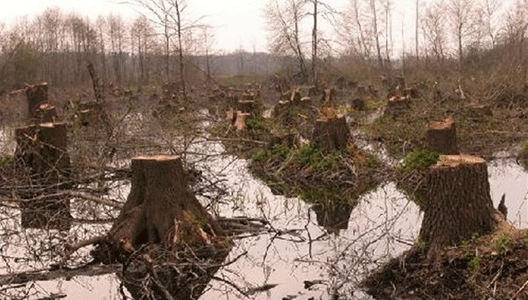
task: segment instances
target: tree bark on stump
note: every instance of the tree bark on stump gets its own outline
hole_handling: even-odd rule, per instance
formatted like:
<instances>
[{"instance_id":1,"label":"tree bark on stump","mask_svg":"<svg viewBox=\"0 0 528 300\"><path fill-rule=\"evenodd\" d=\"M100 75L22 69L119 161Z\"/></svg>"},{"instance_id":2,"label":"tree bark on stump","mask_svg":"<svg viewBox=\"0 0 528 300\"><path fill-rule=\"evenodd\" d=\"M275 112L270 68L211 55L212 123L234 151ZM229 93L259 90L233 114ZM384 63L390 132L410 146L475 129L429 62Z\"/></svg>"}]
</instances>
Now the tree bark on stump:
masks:
<instances>
[{"instance_id":1,"label":"tree bark on stump","mask_svg":"<svg viewBox=\"0 0 528 300\"><path fill-rule=\"evenodd\" d=\"M427 126L426 139L427 146L429 150L439 152L443 154L458 154L456 136L456 128L454 119L451 116L445 119L440 121L433 121L429 122Z\"/></svg>"},{"instance_id":2,"label":"tree bark on stump","mask_svg":"<svg viewBox=\"0 0 528 300\"><path fill-rule=\"evenodd\" d=\"M406 98L402 96L392 96L388 101L387 105L386 110L389 115L390 116L395 119L401 115L407 110L409 109L409 100Z\"/></svg>"},{"instance_id":3,"label":"tree bark on stump","mask_svg":"<svg viewBox=\"0 0 528 300\"><path fill-rule=\"evenodd\" d=\"M56 110L56 108L48 103L43 103L38 106L36 113L36 119L38 123L47 123L54 122L56 121L58 116Z\"/></svg>"},{"instance_id":4,"label":"tree bark on stump","mask_svg":"<svg viewBox=\"0 0 528 300\"><path fill-rule=\"evenodd\" d=\"M153 299L165 298L163 289L177 299L190 299L199 296L214 273L229 251L229 245L223 237L221 229L189 189L180 157L159 155L160 156L139 156L132 159L132 184L130 193L125 204L107 236L107 241L121 252L129 256L138 254L149 257L146 261L138 258L124 275L125 284L136 299L152 299L144 296L145 278L149 277L161 279L147 284L148 288L154 295ZM156 265L155 271L148 265ZM199 276L190 276L191 271ZM156 286L161 281L163 288ZM143 247L149 244L153 247Z\"/></svg>"},{"instance_id":5,"label":"tree bark on stump","mask_svg":"<svg viewBox=\"0 0 528 300\"><path fill-rule=\"evenodd\" d=\"M40 105L48 102L48 87L47 83L43 83L35 85L29 86L25 89L28 106L27 111L27 115L28 119L35 119L37 115L37 110Z\"/></svg>"},{"instance_id":6,"label":"tree bark on stump","mask_svg":"<svg viewBox=\"0 0 528 300\"><path fill-rule=\"evenodd\" d=\"M461 241L470 239L475 234L483 235L493 230L496 225L496 220L493 216L495 211L490 195L490 189L486 162L482 158L466 155L449 155L441 157L438 163L431 167L427 175L425 196L427 202L419 238L428 246L428 260L434 261L437 256L445 247L459 245Z\"/></svg>"},{"instance_id":7,"label":"tree bark on stump","mask_svg":"<svg viewBox=\"0 0 528 300\"><path fill-rule=\"evenodd\" d=\"M343 149L347 147L348 141L350 137L350 133L344 116L331 119L321 119L317 120L315 126L314 131L312 137L312 143L319 147L323 149L331 150L338 149Z\"/></svg>"},{"instance_id":8,"label":"tree bark on stump","mask_svg":"<svg viewBox=\"0 0 528 300\"><path fill-rule=\"evenodd\" d=\"M68 187L69 183L67 181L71 174L70 158L67 152L67 135L66 124L62 123L41 123L43 124L19 128L15 129L15 137L17 144L17 148L15 154L16 161L20 162L26 170L31 184L39 185L44 187L51 186L54 190ZM69 229L72 218L70 214L70 204L68 198L34 200L35 195L21 195L24 200L20 201L22 227L27 228Z\"/></svg>"}]
</instances>

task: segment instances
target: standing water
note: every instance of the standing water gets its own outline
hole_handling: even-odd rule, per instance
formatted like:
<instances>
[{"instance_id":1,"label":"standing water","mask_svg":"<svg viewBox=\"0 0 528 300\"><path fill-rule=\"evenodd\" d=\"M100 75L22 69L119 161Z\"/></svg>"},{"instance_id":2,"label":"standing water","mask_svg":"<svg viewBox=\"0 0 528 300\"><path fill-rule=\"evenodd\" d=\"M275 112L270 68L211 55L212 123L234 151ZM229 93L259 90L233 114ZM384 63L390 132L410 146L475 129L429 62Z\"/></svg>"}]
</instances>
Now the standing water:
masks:
<instances>
[{"instance_id":1,"label":"standing water","mask_svg":"<svg viewBox=\"0 0 528 300\"><path fill-rule=\"evenodd\" d=\"M413 244L419 232L422 217L416 205L410 201L389 182L360 198L357 206L352 210L345 229L331 233L317 222L316 212L307 204L299 199L273 195L268 187L249 173L246 161L235 157L217 155L203 163L202 168L224 175L230 194L212 208L223 217L241 216L268 219L271 232L233 240L235 245L227 261L231 263L219 270L208 291L199 299L329 299L338 294L344 299L371 299L358 288L357 284L376 267L399 255ZM496 160L489 164L490 183L493 201L496 207L502 195L506 192L506 204L509 211L508 220L518 227L527 228L528 210L526 200L528 189L528 174L512 160ZM65 299L121 299L119 281L114 274L96 277L78 277L47 282L37 282L32 289L38 292L34 297L53 294L66 295ZM24 256L36 261L34 254L23 251L38 246L52 246L42 239L42 234L31 230L21 231L24 236L5 238L0 248L6 258L0 265L3 275L22 269L17 267L17 263ZM71 230L78 232L85 231L89 237L89 230L105 231L110 225L80 225ZM221 154L224 149L220 143L210 142L205 146L211 154ZM2 228L17 227L19 222L11 218L1 218L5 223ZM28 268L46 268L45 260L39 264L25 263ZM116 188L126 196L129 186ZM30 247L24 244L24 240L35 244ZM83 249L85 255L90 249ZM344 209L343 214L350 213Z\"/></svg>"}]
</instances>

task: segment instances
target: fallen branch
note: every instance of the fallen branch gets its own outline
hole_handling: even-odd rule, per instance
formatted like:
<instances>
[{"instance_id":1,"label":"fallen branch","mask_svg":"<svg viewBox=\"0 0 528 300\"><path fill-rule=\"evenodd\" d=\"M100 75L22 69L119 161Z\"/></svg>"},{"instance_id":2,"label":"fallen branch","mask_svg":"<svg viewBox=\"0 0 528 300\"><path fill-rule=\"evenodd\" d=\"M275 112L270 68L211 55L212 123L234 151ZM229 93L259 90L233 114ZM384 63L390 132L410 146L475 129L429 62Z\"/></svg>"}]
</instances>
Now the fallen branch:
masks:
<instances>
[{"instance_id":1,"label":"fallen branch","mask_svg":"<svg viewBox=\"0 0 528 300\"><path fill-rule=\"evenodd\" d=\"M121 269L121 265L116 264L112 265L92 265L88 264L78 268L69 268L67 267L55 269L51 269L37 270L11 274L0 275L0 286L20 284L37 281L49 281L64 278L69 279L76 276L99 276L119 272Z\"/></svg>"},{"instance_id":2,"label":"fallen branch","mask_svg":"<svg viewBox=\"0 0 528 300\"><path fill-rule=\"evenodd\" d=\"M114 200L110 200L92 196L90 195L73 191L64 191L60 192L51 194L47 194L35 197L28 199L21 199L17 197L0 197L0 202L8 202L31 201L38 201L47 199L51 198L62 197L66 196L69 197L79 198L101 204L120 209L122 208L123 204Z\"/></svg>"}]
</instances>

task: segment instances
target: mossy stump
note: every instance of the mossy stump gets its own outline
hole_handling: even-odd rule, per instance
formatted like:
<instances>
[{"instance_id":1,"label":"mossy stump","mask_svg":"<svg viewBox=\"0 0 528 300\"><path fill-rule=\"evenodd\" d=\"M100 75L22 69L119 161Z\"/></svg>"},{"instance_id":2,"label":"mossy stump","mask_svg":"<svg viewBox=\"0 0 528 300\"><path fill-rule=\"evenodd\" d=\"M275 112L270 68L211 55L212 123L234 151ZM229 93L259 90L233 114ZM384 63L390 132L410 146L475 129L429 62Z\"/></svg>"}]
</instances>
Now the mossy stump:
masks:
<instances>
[{"instance_id":1,"label":"mossy stump","mask_svg":"<svg viewBox=\"0 0 528 300\"><path fill-rule=\"evenodd\" d=\"M217 223L199 202L190 190L180 157L176 156L156 155L158 156L139 156L132 159L132 173L131 190L126 202L107 236L107 241L131 262L130 267L121 274L125 284L135 299L166 299L167 292L175 299L194 299L199 297L209 281L227 255L230 247Z\"/></svg>"},{"instance_id":2,"label":"mossy stump","mask_svg":"<svg viewBox=\"0 0 528 300\"><path fill-rule=\"evenodd\" d=\"M466 155L447 155L441 157L440 161L429 169L425 184L425 196L427 203L420 233L420 240L426 243L428 248L427 257L431 262L447 247L459 245L462 241L471 239L474 234L483 235L492 231L496 227L495 210L490 195L486 160L478 157Z\"/></svg>"},{"instance_id":3,"label":"mossy stump","mask_svg":"<svg viewBox=\"0 0 528 300\"><path fill-rule=\"evenodd\" d=\"M17 144L15 159L20 166L25 169L31 184L52 192L69 187L68 179L71 175L71 167L70 160L67 150L67 136L66 123L43 123L42 124L18 128L14 131ZM69 199L60 197L35 199L39 195L31 194L20 195L22 199L20 203L22 228L41 228L68 230L70 226L71 220Z\"/></svg>"},{"instance_id":4,"label":"mossy stump","mask_svg":"<svg viewBox=\"0 0 528 300\"><path fill-rule=\"evenodd\" d=\"M444 154L458 154L456 134L456 128L454 119L450 117L440 121L432 121L427 124L426 141L428 150L435 151Z\"/></svg>"}]
</instances>

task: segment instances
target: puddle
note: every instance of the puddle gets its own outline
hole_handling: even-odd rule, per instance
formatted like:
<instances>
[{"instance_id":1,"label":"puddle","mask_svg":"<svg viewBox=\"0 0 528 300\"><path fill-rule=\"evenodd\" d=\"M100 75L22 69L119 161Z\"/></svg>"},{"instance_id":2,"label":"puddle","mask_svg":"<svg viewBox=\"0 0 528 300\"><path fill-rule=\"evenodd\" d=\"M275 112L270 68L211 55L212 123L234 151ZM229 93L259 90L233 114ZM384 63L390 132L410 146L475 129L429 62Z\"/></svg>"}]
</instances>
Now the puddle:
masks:
<instances>
[{"instance_id":1,"label":"puddle","mask_svg":"<svg viewBox=\"0 0 528 300\"><path fill-rule=\"evenodd\" d=\"M505 203L508 209L507 219L517 228L528 228L528 174L524 171L523 167L517 164L514 159L501 159L492 161L488 166L490 187L491 191L491 196L495 207L497 207L503 194L506 195Z\"/></svg>"}]
</instances>

